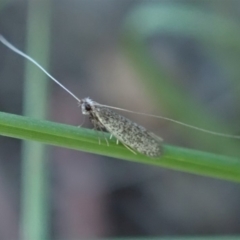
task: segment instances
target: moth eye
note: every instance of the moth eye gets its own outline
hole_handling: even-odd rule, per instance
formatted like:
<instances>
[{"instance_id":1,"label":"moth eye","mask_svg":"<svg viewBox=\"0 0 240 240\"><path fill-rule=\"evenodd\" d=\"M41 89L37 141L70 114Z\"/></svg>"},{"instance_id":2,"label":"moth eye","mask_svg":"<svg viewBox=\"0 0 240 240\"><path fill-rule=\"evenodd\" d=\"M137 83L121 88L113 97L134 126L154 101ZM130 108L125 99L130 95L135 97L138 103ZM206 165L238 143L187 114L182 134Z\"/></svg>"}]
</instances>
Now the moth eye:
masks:
<instances>
[{"instance_id":1,"label":"moth eye","mask_svg":"<svg viewBox=\"0 0 240 240\"><path fill-rule=\"evenodd\" d=\"M90 105L87 104L85 107L86 112L87 111L91 111L92 110Z\"/></svg>"}]
</instances>

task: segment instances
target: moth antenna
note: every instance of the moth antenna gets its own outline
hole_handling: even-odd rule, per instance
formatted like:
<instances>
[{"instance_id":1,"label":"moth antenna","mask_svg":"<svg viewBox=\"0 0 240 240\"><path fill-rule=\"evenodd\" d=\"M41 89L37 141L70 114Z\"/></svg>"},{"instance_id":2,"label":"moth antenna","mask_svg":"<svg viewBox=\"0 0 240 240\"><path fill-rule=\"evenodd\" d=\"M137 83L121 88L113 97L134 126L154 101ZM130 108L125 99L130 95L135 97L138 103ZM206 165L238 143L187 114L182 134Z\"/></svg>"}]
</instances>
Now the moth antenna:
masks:
<instances>
[{"instance_id":1,"label":"moth antenna","mask_svg":"<svg viewBox=\"0 0 240 240\"><path fill-rule=\"evenodd\" d=\"M217 132L208 130L206 129L197 127L193 125L187 124L183 122L179 121L169 118L161 116L150 114L133 111L116 107L95 103L98 105L121 111L123 111L140 115L156 118L165 120L171 122L190 128L200 131L210 134L223 137L235 139L240 139L240 136L222 133ZM45 70L39 63L29 56L18 49L9 42L0 34L0 42L14 52L20 55L34 64L41 70L51 79L63 89L67 92L80 103L82 103L82 100L81 100L63 85L56 79Z\"/></svg>"},{"instance_id":2,"label":"moth antenna","mask_svg":"<svg viewBox=\"0 0 240 240\"><path fill-rule=\"evenodd\" d=\"M34 64L40 69L51 79L56 83L63 89L67 92L80 103L83 102L80 99L69 90L56 79L45 70L39 63L29 56L18 49L9 42L1 35L0 36L0 41L7 47L14 52L20 55L28 60Z\"/></svg>"},{"instance_id":3,"label":"moth antenna","mask_svg":"<svg viewBox=\"0 0 240 240\"><path fill-rule=\"evenodd\" d=\"M178 124L186 127L194 129L200 131L210 134L222 137L230 138L235 139L240 139L240 136L228 134L222 133L217 132L208 130L206 129L197 127L193 125L187 124L183 122L179 121L169 118L161 116L150 114L138 112L133 111L125 109L115 107L106 105L98 104L104 107L108 107L109 108L118 110L123 111L140 115L142 115L155 118L161 119Z\"/></svg>"}]
</instances>

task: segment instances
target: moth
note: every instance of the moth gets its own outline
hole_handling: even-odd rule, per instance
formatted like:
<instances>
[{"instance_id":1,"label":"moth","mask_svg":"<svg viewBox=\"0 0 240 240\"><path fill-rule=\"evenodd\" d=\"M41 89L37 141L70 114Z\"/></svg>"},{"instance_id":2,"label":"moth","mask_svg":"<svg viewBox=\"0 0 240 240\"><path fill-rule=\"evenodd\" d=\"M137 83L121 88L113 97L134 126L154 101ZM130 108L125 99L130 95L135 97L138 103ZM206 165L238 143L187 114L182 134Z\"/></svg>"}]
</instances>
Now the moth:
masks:
<instances>
[{"instance_id":1,"label":"moth","mask_svg":"<svg viewBox=\"0 0 240 240\"><path fill-rule=\"evenodd\" d=\"M162 153L162 149L161 145L163 140L152 132L150 132L143 127L119 114L112 110L94 101L89 98L85 98L80 101L81 110L84 115L89 115L89 118L93 125L96 130L106 130L124 145L130 150L134 150L150 157L159 157Z\"/></svg>"},{"instance_id":2,"label":"moth","mask_svg":"<svg viewBox=\"0 0 240 240\"><path fill-rule=\"evenodd\" d=\"M16 53L22 56L33 63L45 73L52 80L56 83L78 101L84 115L88 115L90 120L94 127L94 129L102 131L107 130L111 135L110 139L113 136L119 141L127 148L134 153L138 152L147 156L155 158L161 156L163 151L162 148L162 143L163 139L151 132L150 132L143 127L119 114L112 110L113 109L142 115L161 119L169 121L187 127L210 134L222 137L230 138L235 139L240 139L240 136L216 132L208 130L191 125L166 117L132 111L111 106L105 105L100 104L94 101L89 98L80 99L46 71L42 66L29 56L18 49L10 43L0 34L0 41L7 47Z\"/></svg>"},{"instance_id":3,"label":"moth","mask_svg":"<svg viewBox=\"0 0 240 240\"><path fill-rule=\"evenodd\" d=\"M150 157L159 157L162 153L162 149L161 145L163 140L152 132L150 132L143 127L110 109L106 105L102 105L94 101L89 98L79 99L70 91L57 80L53 77L39 64L33 59L15 47L10 43L0 34L0 40L2 43L13 51L27 59L33 63L37 66L55 82L66 91L73 97L78 101L84 115L88 115L90 120L94 127L94 129L102 131L106 130L113 136L119 141L126 147L131 151L136 154L135 151Z\"/></svg>"}]
</instances>

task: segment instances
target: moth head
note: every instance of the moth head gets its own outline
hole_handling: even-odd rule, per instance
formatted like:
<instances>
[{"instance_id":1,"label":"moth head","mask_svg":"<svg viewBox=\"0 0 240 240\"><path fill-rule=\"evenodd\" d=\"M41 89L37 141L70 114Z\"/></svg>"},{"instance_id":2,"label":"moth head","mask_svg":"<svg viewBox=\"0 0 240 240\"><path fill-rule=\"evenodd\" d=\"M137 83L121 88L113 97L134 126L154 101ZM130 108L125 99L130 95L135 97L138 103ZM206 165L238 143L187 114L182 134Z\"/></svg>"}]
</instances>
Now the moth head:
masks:
<instances>
[{"instance_id":1,"label":"moth head","mask_svg":"<svg viewBox=\"0 0 240 240\"><path fill-rule=\"evenodd\" d=\"M94 102L89 98L85 98L83 99L82 99L81 103L80 103L82 111L82 114L87 115L89 115L92 110L93 112L94 106Z\"/></svg>"}]
</instances>

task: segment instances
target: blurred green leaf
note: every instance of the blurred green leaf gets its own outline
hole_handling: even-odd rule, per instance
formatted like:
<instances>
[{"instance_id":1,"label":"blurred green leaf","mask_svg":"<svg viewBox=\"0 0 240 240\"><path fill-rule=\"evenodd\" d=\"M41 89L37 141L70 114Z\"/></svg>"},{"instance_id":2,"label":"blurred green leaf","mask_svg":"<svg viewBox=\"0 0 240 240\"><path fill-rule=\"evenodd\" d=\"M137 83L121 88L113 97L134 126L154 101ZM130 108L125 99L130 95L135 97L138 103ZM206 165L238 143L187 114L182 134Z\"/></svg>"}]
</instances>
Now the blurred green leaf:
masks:
<instances>
[{"instance_id":1,"label":"blurred green leaf","mask_svg":"<svg viewBox=\"0 0 240 240\"><path fill-rule=\"evenodd\" d=\"M230 20L211 12L191 7L158 3L152 3L148 4L143 4L133 10L127 17L123 29L123 46L142 80L150 91L155 102L159 102L166 112L170 113L170 117L198 127L207 129L219 132L231 134L232 130L231 126L227 126L209 112L198 102L192 97L190 93L175 82L166 71L153 60L147 48L146 40L151 37L157 34L169 34L194 38L208 49L212 49L212 54L216 53L221 54L230 49L240 53L240 28L238 24ZM192 143L201 148L218 153L222 153L234 156L240 156L239 141L234 141L227 139L212 136L208 134L201 134L196 131L183 128L173 124L173 126L179 130L184 131L184 137L191 139Z\"/></svg>"},{"instance_id":2,"label":"blurred green leaf","mask_svg":"<svg viewBox=\"0 0 240 240\"><path fill-rule=\"evenodd\" d=\"M50 214L49 210L48 187L49 182L48 173L48 155L46 147L43 145L28 141L22 143L22 171L21 175L22 179L21 212L20 229L21 238L27 240L35 239L33 240L49 239L49 220ZM43 0L39 1L28 1L27 24L26 44L27 54L33 57L42 64L42 65L46 70L48 68L50 43L51 9L51 4L49 0ZM31 62L27 61L25 71L23 106L23 111L25 115L41 119L45 119L48 114L49 101L48 96L48 87L50 82L45 75L40 72Z\"/></svg>"}]
</instances>

